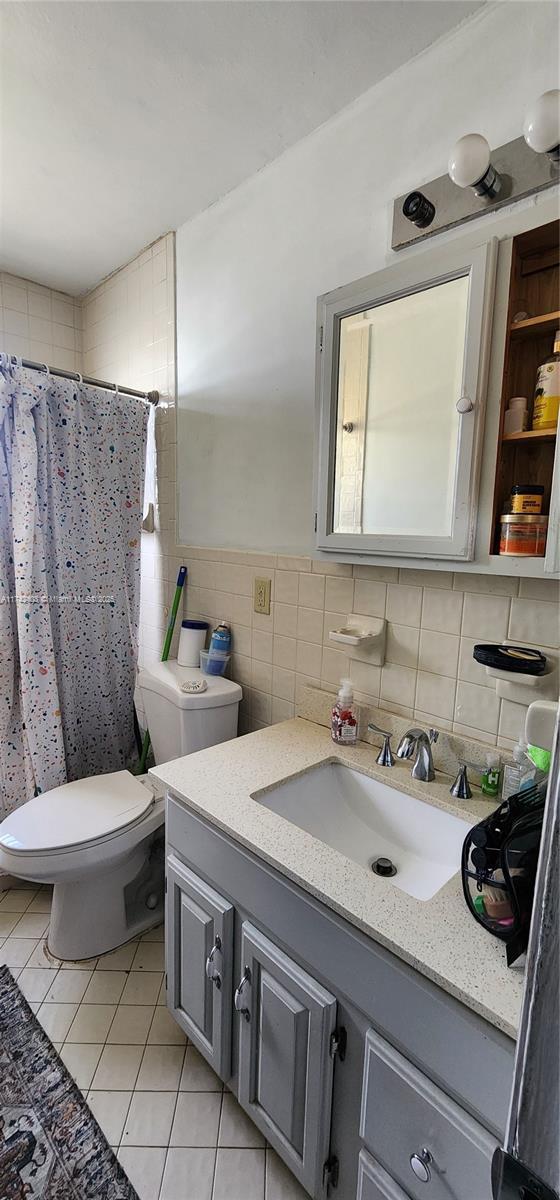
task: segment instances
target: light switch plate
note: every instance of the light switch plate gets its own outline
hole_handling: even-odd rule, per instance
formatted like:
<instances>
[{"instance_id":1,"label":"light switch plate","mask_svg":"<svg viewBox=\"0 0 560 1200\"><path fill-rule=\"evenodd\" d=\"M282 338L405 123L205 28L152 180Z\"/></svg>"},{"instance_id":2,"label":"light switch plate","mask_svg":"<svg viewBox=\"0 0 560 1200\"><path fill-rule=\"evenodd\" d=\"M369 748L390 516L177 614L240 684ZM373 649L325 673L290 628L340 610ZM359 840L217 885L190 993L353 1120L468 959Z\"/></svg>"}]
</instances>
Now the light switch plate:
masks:
<instances>
[{"instance_id":1,"label":"light switch plate","mask_svg":"<svg viewBox=\"0 0 560 1200\"><path fill-rule=\"evenodd\" d=\"M255 577L254 582L254 612L266 615L270 614L271 580L267 578L263 578Z\"/></svg>"}]
</instances>

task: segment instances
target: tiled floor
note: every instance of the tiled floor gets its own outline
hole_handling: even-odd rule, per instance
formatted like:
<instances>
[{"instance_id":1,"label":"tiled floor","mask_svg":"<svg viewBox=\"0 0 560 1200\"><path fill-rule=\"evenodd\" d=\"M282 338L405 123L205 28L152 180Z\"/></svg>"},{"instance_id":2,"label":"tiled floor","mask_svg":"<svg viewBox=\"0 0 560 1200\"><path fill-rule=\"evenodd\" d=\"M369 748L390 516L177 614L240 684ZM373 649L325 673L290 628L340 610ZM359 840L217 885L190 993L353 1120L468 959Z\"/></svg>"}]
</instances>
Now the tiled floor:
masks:
<instances>
[{"instance_id":1,"label":"tiled floor","mask_svg":"<svg viewBox=\"0 0 560 1200\"><path fill-rule=\"evenodd\" d=\"M51 900L49 889L28 885L0 892L0 964L6 963L84 1095L142 1200L307 1200L305 1194L239 1106L185 1036L165 1008L163 931L162 926L110 954L78 964L53 959L45 947Z\"/></svg>"}]
</instances>

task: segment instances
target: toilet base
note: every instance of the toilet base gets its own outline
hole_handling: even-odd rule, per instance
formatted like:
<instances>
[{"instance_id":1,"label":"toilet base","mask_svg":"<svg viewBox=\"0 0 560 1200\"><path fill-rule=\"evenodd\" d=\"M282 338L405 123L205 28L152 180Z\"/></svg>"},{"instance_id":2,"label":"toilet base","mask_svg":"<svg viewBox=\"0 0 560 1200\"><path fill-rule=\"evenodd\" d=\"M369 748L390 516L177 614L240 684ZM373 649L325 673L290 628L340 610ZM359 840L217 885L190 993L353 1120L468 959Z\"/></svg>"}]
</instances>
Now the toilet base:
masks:
<instances>
[{"instance_id":1,"label":"toilet base","mask_svg":"<svg viewBox=\"0 0 560 1200\"><path fill-rule=\"evenodd\" d=\"M96 957L115 949L163 920L164 902L164 868L163 855L153 837L142 842L106 871L100 870L81 879L54 884L48 943L48 949L56 958L74 961Z\"/></svg>"}]
</instances>

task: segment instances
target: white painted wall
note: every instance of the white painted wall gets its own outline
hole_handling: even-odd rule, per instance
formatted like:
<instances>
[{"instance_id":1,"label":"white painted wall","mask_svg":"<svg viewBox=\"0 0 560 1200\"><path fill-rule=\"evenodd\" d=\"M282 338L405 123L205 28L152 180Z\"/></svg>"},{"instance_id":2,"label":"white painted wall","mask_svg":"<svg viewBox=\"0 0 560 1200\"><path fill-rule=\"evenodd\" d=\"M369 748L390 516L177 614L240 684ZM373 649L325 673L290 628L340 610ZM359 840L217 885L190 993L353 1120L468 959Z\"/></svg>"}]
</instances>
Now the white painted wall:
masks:
<instances>
[{"instance_id":1,"label":"white painted wall","mask_svg":"<svg viewBox=\"0 0 560 1200\"><path fill-rule=\"evenodd\" d=\"M471 129L483 132L494 146L520 135L525 110L532 98L557 84L557 8L551 3L518 4L510 0L489 10L394 74L235 191L177 232L178 471L178 537L185 544L308 552L312 545L312 462L316 296L386 265L393 257L389 247L393 197L444 172L452 142Z\"/></svg>"}]
</instances>

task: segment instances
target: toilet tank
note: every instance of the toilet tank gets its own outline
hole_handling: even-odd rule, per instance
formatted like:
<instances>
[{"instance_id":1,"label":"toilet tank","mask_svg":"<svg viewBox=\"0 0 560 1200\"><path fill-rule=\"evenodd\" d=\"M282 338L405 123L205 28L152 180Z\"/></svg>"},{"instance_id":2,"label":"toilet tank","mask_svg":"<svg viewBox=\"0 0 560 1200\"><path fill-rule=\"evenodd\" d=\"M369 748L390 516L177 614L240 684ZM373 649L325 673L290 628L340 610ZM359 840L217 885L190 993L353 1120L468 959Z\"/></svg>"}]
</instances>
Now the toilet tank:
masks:
<instances>
[{"instance_id":1,"label":"toilet tank","mask_svg":"<svg viewBox=\"0 0 560 1200\"><path fill-rule=\"evenodd\" d=\"M138 684L141 691L156 764L166 762L236 737L239 705L243 690L237 683L219 676L203 675L200 669L180 666L174 658L139 671ZM203 679L207 685L206 691L198 693L183 691L181 685L187 681Z\"/></svg>"}]
</instances>

